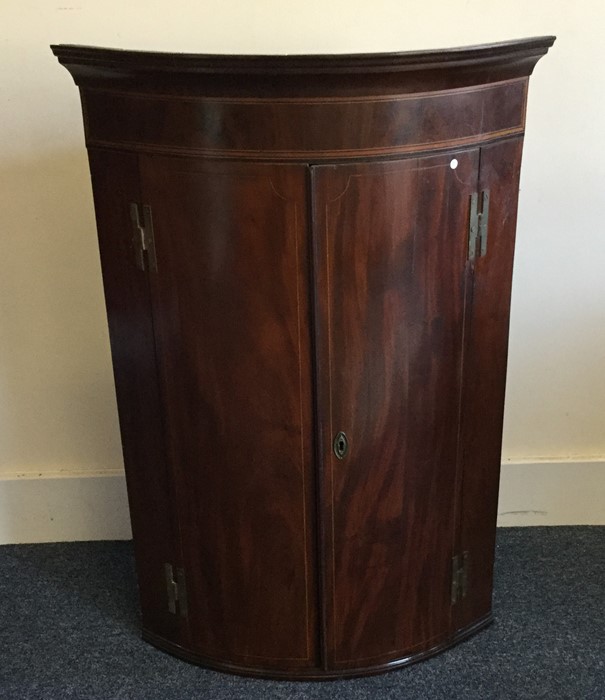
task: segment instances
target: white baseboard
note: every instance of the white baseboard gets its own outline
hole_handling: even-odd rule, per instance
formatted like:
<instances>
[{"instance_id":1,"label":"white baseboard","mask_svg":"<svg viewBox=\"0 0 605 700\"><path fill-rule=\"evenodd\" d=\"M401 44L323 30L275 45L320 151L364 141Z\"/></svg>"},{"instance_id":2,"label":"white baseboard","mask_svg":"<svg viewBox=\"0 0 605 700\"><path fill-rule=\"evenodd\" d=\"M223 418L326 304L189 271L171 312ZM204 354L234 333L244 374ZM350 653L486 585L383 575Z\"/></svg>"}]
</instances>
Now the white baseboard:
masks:
<instances>
[{"instance_id":1,"label":"white baseboard","mask_svg":"<svg viewBox=\"0 0 605 700\"><path fill-rule=\"evenodd\" d=\"M14 474L0 477L0 544L69 541L131 539L131 533L124 475L121 469L94 472L70 471ZM498 526L566 525L605 525L605 459L578 461L535 461L504 463L502 467Z\"/></svg>"},{"instance_id":2,"label":"white baseboard","mask_svg":"<svg viewBox=\"0 0 605 700\"><path fill-rule=\"evenodd\" d=\"M0 478L0 544L71 541L131 539L131 533L124 475L123 470L117 469L93 472L71 471L6 475Z\"/></svg>"},{"instance_id":3,"label":"white baseboard","mask_svg":"<svg viewBox=\"0 0 605 700\"><path fill-rule=\"evenodd\" d=\"M506 462L502 465L498 514L498 526L575 525L605 525L605 460L601 457L592 459L555 461L551 460Z\"/></svg>"}]
</instances>

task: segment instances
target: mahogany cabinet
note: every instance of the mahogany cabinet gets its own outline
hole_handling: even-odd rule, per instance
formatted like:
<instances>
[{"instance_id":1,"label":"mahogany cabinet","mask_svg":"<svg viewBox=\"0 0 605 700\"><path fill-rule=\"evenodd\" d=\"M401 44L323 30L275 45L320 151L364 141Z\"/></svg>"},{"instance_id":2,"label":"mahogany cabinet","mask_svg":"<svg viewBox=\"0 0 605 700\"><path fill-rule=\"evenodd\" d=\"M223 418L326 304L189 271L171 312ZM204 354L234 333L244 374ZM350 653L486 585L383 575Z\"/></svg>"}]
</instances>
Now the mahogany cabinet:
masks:
<instances>
[{"instance_id":1,"label":"mahogany cabinet","mask_svg":"<svg viewBox=\"0 0 605 700\"><path fill-rule=\"evenodd\" d=\"M94 195L141 600L144 638L164 650L210 667L266 677L313 678L360 675L398 667L444 649L490 623L492 581L514 237L528 78L555 38L544 37L469 48L395 54L273 57L166 54L71 46L52 47L80 88Z\"/></svg>"}]
</instances>

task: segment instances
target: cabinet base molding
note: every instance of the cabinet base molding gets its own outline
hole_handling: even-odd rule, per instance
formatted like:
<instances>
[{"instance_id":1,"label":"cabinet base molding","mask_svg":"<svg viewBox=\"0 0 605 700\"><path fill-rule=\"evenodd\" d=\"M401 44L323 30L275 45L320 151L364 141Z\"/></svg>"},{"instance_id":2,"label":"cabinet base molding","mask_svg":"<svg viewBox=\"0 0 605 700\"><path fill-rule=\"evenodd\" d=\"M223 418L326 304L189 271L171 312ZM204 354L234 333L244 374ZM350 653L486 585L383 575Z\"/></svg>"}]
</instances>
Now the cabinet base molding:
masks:
<instances>
[{"instance_id":1,"label":"cabinet base molding","mask_svg":"<svg viewBox=\"0 0 605 700\"><path fill-rule=\"evenodd\" d=\"M205 657L172 642L144 628L142 630L142 639L159 649L188 662L213 670L244 676L272 680L295 680L318 681L362 677L396 670L432 657L458 644L489 626L495 620L491 612L472 624L461 629L451 636L428 649L388 662L361 668L323 670L319 668L288 670L264 669L226 663Z\"/></svg>"}]
</instances>

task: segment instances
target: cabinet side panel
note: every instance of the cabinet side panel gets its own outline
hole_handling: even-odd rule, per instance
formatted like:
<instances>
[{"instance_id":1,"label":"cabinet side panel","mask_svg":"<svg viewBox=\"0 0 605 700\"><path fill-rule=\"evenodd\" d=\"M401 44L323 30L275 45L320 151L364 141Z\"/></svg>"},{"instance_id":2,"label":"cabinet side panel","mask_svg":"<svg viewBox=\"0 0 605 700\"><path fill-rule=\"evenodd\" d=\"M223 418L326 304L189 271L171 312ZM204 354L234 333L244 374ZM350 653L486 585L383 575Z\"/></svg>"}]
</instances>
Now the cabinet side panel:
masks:
<instances>
[{"instance_id":1,"label":"cabinet side panel","mask_svg":"<svg viewBox=\"0 0 605 700\"><path fill-rule=\"evenodd\" d=\"M325 410L323 442L328 597L327 602L328 647L333 668L354 668L392 661L443 643L451 633L451 571L454 537L454 498L457 457L469 193L476 187L478 156L477 149L449 155L361 165L323 166L314 169L314 214L318 237L321 394ZM332 442L340 430L348 437L348 452L339 460Z\"/></svg>"},{"instance_id":2,"label":"cabinet side panel","mask_svg":"<svg viewBox=\"0 0 605 700\"><path fill-rule=\"evenodd\" d=\"M476 258L469 271L473 295L469 302L469 318L465 351L461 449L462 459L462 480L460 550L469 553L466 597L457 604L457 628L461 628L488 614L491 609L495 539L503 421L513 256L517 211L518 186L521 162L522 139L518 138L482 148L479 190L490 189L487 254Z\"/></svg>"},{"instance_id":3,"label":"cabinet side panel","mask_svg":"<svg viewBox=\"0 0 605 700\"><path fill-rule=\"evenodd\" d=\"M168 611L164 569L164 563L179 565L176 531L171 504L171 486L166 460L147 273L136 268L128 203L139 201L138 159L136 155L90 149L89 154L102 268L118 407L144 627L179 643L187 637L184 621Z\"/></svg>"},{"instance_id":4,"label":"cabinet side panel","mask_svg":"<svg viewBox=\"0 0 605 700\"><path fill-rule=\"evenodd\" d=\"M306 207L306 167L212 162L202 160L146 156L141 158L145 200L153 209L157 270L152 276L155 327L160 350L163 394L166 400L170 451L177 475L193 651L206 659L261 669L314 667L316 663L313 466Z\"/></svg>"}]
</instances>

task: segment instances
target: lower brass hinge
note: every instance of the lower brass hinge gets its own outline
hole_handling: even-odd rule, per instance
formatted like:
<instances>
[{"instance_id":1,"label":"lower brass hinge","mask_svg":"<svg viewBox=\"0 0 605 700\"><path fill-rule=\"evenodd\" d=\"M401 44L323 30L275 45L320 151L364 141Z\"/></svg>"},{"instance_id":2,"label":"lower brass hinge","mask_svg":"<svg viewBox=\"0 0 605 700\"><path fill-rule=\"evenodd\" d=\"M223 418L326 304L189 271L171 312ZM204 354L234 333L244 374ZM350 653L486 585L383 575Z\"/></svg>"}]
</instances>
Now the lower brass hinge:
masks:
<instances>
[{"instance_id":1,"label":"lower brass hinge","mask_svg":"<svg viewBox=\"0 0 605 700\"><path fill-rule=\"evenodd\" d=\"M468 587L469 553L465 551L460 555L455 555L452 559L452 572L451 595L451 601L452 605L457 603L461 599L466 597Z\"/></svg>"},{"instance_id":2,"label":"lower brass hinge","mask_svg":"<svg viewBox=\"0 0 605 700\"><path fill-rule=\"evenodd\" d=\"M473 193L470 198L469 235L468 260L474 260L477 255L477 250L478 246L480 258L486 255L487 251L488 224L490 193L489 188L481 191L481 209L478 208L479 202L479 193Z\"/></svg>"},{"instance_id":3,"label":"lower brass hinge","mask_svg":"<svg viewBox=\"0 0 605 700\"><path fill-rule=\"evenodd\" d=\"M166 563L164 565L165 581L167 590L168 606L169 613L176 614L178 608L180 616L186 618L188 613L187 604L187 595L184 571L182 568L176 568L176 578L175 576L172 564Z\"/></svg>"}]
</instances>

